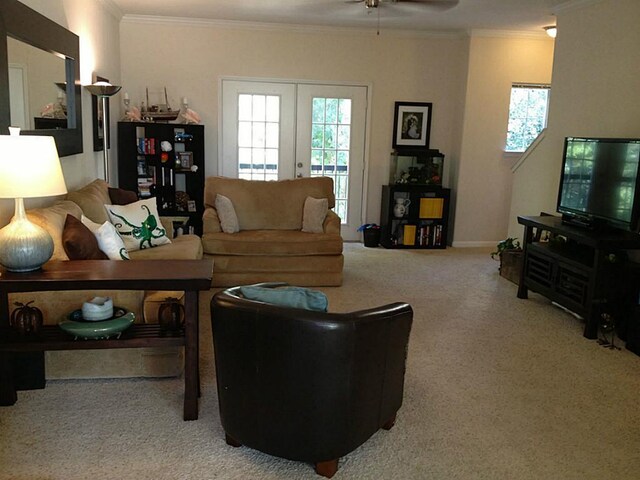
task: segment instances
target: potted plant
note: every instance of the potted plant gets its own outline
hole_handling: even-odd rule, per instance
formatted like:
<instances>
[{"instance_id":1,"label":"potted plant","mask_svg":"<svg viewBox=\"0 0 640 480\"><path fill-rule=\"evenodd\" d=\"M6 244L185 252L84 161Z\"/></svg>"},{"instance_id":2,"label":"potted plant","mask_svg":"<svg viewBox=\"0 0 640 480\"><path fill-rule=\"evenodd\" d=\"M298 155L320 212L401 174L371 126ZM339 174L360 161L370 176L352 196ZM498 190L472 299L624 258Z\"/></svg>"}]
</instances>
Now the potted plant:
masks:
<instances>
[{"instance_id":1,"label":"potted plant","mask_svg":"<svg viewBox=\"0 0 640 480\"><path fill-rule=\"evenodd\" d=\"M495 251L491 253L491 258L495 260L497 256L500 262L499 271L500 275L514 283L518 284L522 267L522 258L523 260L522 249L517 238L510 237L499 242L496 247Z\"/></svg>"}]
</instances>

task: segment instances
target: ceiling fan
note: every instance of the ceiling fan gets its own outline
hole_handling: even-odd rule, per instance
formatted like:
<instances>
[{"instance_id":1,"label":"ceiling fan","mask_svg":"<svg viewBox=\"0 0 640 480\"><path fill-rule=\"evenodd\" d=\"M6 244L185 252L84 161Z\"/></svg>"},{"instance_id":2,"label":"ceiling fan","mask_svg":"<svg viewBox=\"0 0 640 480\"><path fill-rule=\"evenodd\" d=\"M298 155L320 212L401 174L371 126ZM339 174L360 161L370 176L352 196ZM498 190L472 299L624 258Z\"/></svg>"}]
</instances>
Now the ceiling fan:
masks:
<instances>
[{"instance_id":1,"label":"ceiling fan","mask_svg":"<svg viewBox=\"0 0 640 480\"><path fill-rule=\"evenodd\" d=\"M377 18L378 24L377 33L379 36L380 30L380 7L383 7L385 10L390 7L395 10L400 9L410 8L413 10L424 7L430 10L438 10L442 11L450 9L456 6L459 2L459 0L347 0L346 3L356 4L357 3L363 3L368 14L370 14L375 11L377 14Z\"/></svg>"},{"instance_id":2,"label":"ceiling fan","mask_svg":"<svg viewBox=\"0 0 640 480\"><path fill-rule=\"evenodd\" d=\"M456 6L459 2L459 0L351 0L346 3L363 3L366 9L375 9L389 4L406 3L420 3L435 9L445 10Z\"/></svg>"}]
</instances>

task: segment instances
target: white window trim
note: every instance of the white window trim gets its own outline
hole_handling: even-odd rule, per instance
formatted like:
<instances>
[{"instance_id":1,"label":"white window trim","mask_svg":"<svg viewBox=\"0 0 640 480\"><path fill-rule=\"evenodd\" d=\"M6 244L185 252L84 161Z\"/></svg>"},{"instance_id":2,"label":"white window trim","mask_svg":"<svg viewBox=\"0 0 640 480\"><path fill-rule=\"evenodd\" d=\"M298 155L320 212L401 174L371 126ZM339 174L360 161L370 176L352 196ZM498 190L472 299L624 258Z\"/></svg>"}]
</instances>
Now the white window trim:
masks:
<instances>
[{"instance_id":1,"label":"white window trim","mask_svg":"<svg viewBox=\"0 0 640 480\"><path fill-rule=\"evenodd\" d=\"M537 83L512 83L510 90L510 97L511 99L511 94L514 88L539 89L544 89L548 90L547 107L545 111L544 126L540 133L544 132L548 125L548 119L551 90L551 84ZM515 159L526 153L529 148L522 150L506 150L506 137L505 140L505 145L503 149L503 158L508 159ZM507 120L510 121L511 107L509 103L509 110ZM529 147L535 144L536 140L535 139ZM508 124L507 126L507 137L508 135Z\"/></svg>"}]
</instances>

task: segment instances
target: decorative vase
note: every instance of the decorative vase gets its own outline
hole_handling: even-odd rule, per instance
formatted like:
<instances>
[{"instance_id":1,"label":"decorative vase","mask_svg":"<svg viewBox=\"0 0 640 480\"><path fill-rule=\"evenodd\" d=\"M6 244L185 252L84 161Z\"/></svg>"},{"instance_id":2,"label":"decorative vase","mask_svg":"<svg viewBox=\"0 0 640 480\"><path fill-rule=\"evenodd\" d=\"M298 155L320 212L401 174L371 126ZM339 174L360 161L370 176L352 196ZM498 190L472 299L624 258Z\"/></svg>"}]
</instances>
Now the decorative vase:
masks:
<instances>
[{"instance_id":1,"label":"decorative vase","mask_svg":"<svg viewBox=\"0 0 640 480\"><path fill-rule=\"evenodd\" d=\"M163 331L176 333L182 329L184 321L184 308L179 299L172 297L167 297L164 302L160 306L158 312L158 321Z\"/></svg>"},{"instance_id":2,"label":"decorative vase","mask_svg":"<svg viewBox=\"0 0 640 480\"><path fill-rule=\"evenodd\" d=\"M405 216L408 211L408 208L411 203L410 199L402 198L397 198L393 210L394 216L398 218Z\"/></svg>"}]
</instances>

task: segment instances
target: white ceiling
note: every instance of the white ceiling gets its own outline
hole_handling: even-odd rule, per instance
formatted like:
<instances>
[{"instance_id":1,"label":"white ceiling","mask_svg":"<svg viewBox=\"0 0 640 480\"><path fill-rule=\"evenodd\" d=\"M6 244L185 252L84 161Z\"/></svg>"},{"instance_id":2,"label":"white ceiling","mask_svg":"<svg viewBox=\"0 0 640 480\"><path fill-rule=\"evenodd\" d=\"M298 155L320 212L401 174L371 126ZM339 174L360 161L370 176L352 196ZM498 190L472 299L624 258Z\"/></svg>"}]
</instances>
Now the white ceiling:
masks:
<instances>
[{"instance_id":1,"label":"white ceiling","mask_svg":"<svg viewBox=\"0 0 640 480\"><path fill-rule=\"evenodd\" d=\"M565 4L575 4L583 0L460 0L457 6L443 11L430 5L411 2L394 3L390 0L381 0L381 8L367 10L362 3L344 0L105 0L117 7L123 15L137 15L287 24L369 28L376 29L378 11L381 29L406 29L439 32L482 30L496 30L540 33L543 26L555 23L554 9Z\"/></svg>"}]
</instances>

